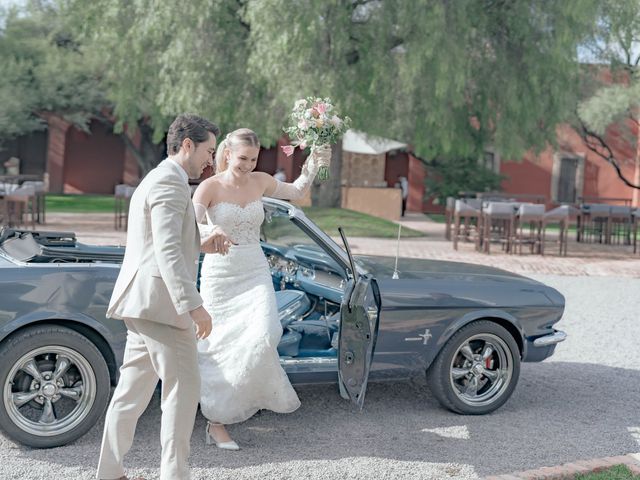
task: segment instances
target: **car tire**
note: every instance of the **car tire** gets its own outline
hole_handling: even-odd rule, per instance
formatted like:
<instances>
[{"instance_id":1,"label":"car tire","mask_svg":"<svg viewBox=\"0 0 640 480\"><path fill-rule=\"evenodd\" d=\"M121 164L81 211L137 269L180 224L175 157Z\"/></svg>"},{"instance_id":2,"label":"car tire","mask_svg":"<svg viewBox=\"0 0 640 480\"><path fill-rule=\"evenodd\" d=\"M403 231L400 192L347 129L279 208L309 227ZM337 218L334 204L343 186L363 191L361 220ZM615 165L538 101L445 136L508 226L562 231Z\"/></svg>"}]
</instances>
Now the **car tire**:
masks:
<instances>
[{"instance_id":1,"label":"car tire","mask_svg":"<svg viewBox=\"0 0 640 480\"><path fill-rule=\"evenodd\" d=\"M443 407L460 414L479 415L490 413L504 404L512 394L517 384L520 371L520 352L514 337L503 327L486 319L470 323L459 330L447 341L427 372L427 382L431 391Z\"/></svg>"},{"instance_id":2,"label":"car tire","mask_svg":"<svg viewBox=\"0 0 640 480\"><path fill-rule=\"evenodd\" d=\"M110 379L107 364L97 347L86 337L71 329L54 325L44 324L27 328L12 335L0 345L0 384L2 388L0 399L0 429L12 440L31 447L46 448L61 446L78 439L96 424L106 409L110 393Z\"/></svg>"}]
</instances>

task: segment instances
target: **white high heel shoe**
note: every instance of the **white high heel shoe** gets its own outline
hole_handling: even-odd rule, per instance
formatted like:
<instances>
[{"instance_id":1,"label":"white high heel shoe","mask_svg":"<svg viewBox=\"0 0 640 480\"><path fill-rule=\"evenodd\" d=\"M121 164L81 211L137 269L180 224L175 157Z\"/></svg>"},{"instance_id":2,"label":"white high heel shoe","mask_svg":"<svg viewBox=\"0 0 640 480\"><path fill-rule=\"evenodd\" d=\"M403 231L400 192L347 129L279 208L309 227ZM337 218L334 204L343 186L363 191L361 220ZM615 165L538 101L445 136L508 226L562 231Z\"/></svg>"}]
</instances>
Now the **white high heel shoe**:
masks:
<instances>
[{"instance_id":1,"label":"white high heel shoe","mask_svg":"<svg viewBox=\"0 0 640 480\"><path fill-rule=\"evenodd\" d=\"M240 450L240 448L236 442L232 440L227 442L218 442L209 431L210 426L222 425L218 423L214 423L207 421L205 432L206 436L206 445L210 445L214 444L221 449L235 451Z\"/></svg>"}]
</instances>

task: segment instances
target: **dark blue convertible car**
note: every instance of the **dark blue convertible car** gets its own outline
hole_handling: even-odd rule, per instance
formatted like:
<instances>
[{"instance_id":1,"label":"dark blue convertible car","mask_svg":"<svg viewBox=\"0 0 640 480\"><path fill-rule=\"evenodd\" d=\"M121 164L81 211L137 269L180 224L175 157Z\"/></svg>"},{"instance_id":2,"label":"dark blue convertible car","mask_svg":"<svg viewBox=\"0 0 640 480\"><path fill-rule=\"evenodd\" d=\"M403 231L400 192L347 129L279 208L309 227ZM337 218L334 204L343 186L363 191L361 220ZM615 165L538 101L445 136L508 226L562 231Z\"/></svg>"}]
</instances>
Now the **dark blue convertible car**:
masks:
<instances>
[{"instance_id":1,"label":"dark blue convertible car","mask_svg":"<svg viewBox=\"0 0 640 480\"><path fill-rule=\"evenodd\" d=\"M394 258L351 255L346 237L344 250L295 207L286 202L264 198L265 218L261 231L262 245L271 269L283 331L279 349L282 364L293 383L338 383L342 396L362 407L367 381L391 380L426 374L430 390L444 407L462 414L486 414L500 407L511 396L519 377L521 361L536 362L549 357L566 335L552 327L563 315L564 299L556 290L533 280L491 267L430 260L400 259L396 267ZM33 447L51 447L67 444L87 432L105 411L123 353L126 333L124 323L104 317L123 254L122 247L98 247L79 244L72 233L17 231L5 228L0 236L0 428L10 438Z\"/></svg>"}]
</instances>

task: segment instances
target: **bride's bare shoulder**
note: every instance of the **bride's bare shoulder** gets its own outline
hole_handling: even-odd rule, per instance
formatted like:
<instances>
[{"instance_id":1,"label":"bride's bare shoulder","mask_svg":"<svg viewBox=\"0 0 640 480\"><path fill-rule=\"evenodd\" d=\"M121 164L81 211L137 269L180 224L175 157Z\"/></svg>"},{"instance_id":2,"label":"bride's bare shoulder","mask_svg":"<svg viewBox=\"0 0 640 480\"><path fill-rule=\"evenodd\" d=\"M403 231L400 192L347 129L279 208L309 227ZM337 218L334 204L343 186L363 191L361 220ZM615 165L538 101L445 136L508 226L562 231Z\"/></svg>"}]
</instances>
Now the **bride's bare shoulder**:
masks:
<instances>
[{"instance_id":1,"label":"bride's bare shoulder","mask_svg":"<svg viewBox=\"0 0 640 480\"><path fill-rule=\"evenodd\" d=\"M257 171L253 171L255 172L251 172L252 177L254 181L258 182L263 186L265 186L269 183L267 183L272 176L265 172Z\"/></svg>"},{"instance_id":2,"label":"bride's bare shoulder","mask_svg":"<svg viewBox=\"0 0 640 480\"><path fill-rule=\"evenodd\" d=\"M220 181L219 175L214 175L200 182L194 194L194 200L198 199L199 202L206 205L212 201Z\"/></svg>"},{"instance_id":3,"label":"bride's bare shoulder","mask_svg":"<svg viewBox=\"0 0 640 480\"><path fill-rule=\"evenodd\" d=\"M220 183L221 178L221 174L220 174L209 177L201 182L200 183L198 188L202 187L204 189L208 189L215 185Z\"/></svg>"}]
</instances>

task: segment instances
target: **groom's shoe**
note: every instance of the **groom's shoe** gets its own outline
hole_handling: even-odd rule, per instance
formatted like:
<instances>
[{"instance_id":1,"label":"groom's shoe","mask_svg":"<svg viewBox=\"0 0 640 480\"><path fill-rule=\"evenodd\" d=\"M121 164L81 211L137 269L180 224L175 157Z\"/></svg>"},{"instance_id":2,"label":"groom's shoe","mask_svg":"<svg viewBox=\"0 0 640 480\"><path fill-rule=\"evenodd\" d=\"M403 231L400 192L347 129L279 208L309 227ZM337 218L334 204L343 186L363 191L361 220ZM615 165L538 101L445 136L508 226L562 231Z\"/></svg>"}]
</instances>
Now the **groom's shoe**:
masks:
<instances>
[{"instance_id":1,"label":"groom's shoe","mask_svg":"<svg viewBox=\"0 0 640 480\"><path fill-rule=\"evenodd\" d=\"M212 423L207 421L205 432L206 438L206 444L209 445L215 444L218 448L226 450L230 450L235 451L240 450L240 448L236 442L232 440L225 442L218 442L215 438L210 432L210 426L223 425L218 423Z\"/></svg>"}]
</instances>

